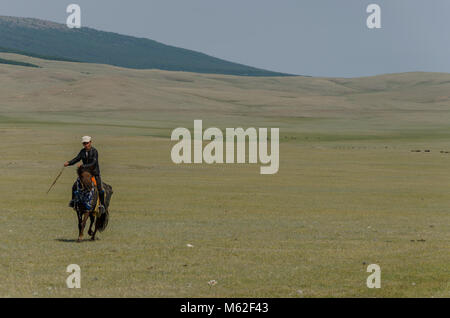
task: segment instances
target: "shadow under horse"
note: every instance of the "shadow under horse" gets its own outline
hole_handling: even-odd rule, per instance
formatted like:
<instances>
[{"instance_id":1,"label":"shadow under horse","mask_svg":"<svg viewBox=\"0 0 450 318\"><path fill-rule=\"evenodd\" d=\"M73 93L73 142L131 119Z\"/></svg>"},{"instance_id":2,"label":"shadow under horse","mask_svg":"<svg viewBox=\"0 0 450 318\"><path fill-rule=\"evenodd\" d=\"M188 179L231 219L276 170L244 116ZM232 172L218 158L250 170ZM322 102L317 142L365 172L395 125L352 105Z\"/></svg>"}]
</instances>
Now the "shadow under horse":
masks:
<instances>
[{"instance_id":1,"label":"shadow under horse","mask_svg":"<svg viewBox=\"0 0 450 318\"><path fill-rule=\"evenodd\" d=\"M89 170L82 167L77 168L78 179L75 183L76 187L74 205L74 209L77 213L79 234L77 242L81 242L83 239L83 234L88 218L90 219L90 224L88 233L91 237L91 240L95 240L95 236L97 231L101 232L105 230L107 226L109 218L109 205L113 191L111 186L103 182L102 185L105 192L105 205L104 209L99 209L100 201L95 179ZM95 225L94 231L91 230L94 223Z\"/></svg>"}]
</instances>

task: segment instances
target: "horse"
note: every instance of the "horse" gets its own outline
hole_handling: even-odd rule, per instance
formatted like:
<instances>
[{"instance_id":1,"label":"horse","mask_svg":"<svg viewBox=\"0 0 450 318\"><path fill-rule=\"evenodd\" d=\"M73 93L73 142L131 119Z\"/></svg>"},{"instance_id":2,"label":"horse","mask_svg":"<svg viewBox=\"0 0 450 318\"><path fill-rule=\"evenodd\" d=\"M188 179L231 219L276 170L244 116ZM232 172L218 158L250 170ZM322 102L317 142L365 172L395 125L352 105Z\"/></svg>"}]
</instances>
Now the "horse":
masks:
<instances>
[{"instance_id":1,"label":"horse","mask_svg":"<svg viewBox=\"0 0 450 318\"><path fill-rule=\"evenodd\" d=\"M81 166L77 170L78 178L76 182L76 185L74 209L77 213L79 234L77 242L81 242L83 239L83 233L89 216L90 224L88 234L94 242L97 231L102 232L106 229L109 218L109 213L108 208L111 197L113 193L111 186L105 183L102 184L105 192L105 207L102 209L98 209L100 201L95 179L89 170ZM95 221L95 227L93 232L91 229Z\"/></svg>"}]
</instances>

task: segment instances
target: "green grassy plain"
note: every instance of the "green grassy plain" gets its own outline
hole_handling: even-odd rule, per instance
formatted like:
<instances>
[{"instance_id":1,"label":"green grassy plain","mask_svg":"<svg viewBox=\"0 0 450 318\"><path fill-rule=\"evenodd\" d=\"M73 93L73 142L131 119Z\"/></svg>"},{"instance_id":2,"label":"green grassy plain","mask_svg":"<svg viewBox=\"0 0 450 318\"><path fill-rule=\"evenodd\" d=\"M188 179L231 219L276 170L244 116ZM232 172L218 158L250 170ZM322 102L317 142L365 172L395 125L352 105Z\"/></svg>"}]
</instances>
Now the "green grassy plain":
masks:
<instances>
[{"instance_id":1,"label":"green grassy plain","mask_svg":"<svg viewBox=\"0 0 450 318\"><path fill-rule=\"evenodd\" d=\"M0 136L3 146L0 155L0 297L9 297L402 297L450 297L450 254L450 172L448 168L450 145L450 74L412 73L353 79L313 78L255 78L154 71L130 70L101 65L49 61L3 53L0 57L40 65L36 69L0 64ZM170 158L170 132L177 127L193 127L193 119L202 119L204 127L280 127L280 171L274 175L259 175L259 165L174 165ZM65 160L71 159L80 148L79 137L91 134L99 151L103 179L114 187L109 227L93 242L75 243L77 232L75 213L67 206L75 169L68 167L50 194L45 193ZM73 263L81 265L81 289L68 289L66 267ZM373 263L381 265L381 289L368 289L366 267ZM216 286L208 285L209 280L217 280Z\"/></svg>"}]
</instances>

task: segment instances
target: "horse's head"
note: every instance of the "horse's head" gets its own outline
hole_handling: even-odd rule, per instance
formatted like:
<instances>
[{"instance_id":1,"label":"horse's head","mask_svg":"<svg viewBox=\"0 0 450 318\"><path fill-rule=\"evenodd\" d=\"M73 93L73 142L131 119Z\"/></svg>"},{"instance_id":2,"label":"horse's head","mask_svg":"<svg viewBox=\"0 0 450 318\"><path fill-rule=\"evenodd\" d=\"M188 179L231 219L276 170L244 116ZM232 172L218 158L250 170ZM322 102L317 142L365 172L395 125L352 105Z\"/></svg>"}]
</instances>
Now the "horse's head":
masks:
<instances>
[{"instance_id":1,"label":"horse's head","mask_svg":"<svg viewBox=\"0 0 450 318\"><path fill-rule=\"evenodd\" d=\"M93 186L92 181L92 175L88 169L84 168L82 166L77 169L77 173L80 179L82 185L84 189L89 190L91 190Z\"/></svg>"}]
</instances>

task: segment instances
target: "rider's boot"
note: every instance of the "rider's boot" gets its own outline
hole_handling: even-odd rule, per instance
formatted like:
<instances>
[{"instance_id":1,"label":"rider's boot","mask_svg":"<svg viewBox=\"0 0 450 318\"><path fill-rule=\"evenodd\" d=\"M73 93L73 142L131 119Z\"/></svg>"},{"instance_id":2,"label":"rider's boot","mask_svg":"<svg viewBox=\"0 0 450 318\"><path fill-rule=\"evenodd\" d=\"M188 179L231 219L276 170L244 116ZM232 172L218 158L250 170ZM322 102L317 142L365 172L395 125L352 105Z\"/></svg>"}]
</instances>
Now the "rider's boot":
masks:
<instances>
[{"instance_id":1,"label":"rider's boot","mask_svg":"<svg viewBox=\"0 0 450 318\"><path fill-rule=\"evenodd\" d=\"M72 208L76 207L75 206L75 202L74 198L75 194L74 195L74 190L72 187L72 199L70 201L68 206Z\"/></svg>"},{"instance_id":2,"label":"rider's boot","mask_svg":"<svg viewBox=\"0 0 450 318\"><path fill-rule=\"evenodd\" d=\"M100 205L99 207L101 214L103 213L106 208L105 206L104 197L104 192L105 194L104 190L103 190L99 192Z\"/></svg>"}]
</instances>

